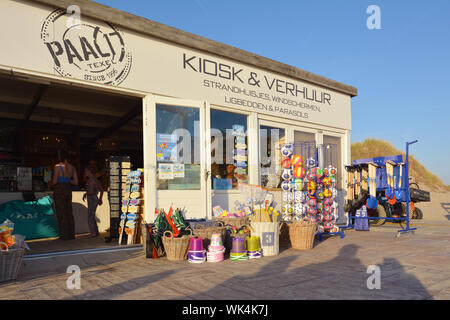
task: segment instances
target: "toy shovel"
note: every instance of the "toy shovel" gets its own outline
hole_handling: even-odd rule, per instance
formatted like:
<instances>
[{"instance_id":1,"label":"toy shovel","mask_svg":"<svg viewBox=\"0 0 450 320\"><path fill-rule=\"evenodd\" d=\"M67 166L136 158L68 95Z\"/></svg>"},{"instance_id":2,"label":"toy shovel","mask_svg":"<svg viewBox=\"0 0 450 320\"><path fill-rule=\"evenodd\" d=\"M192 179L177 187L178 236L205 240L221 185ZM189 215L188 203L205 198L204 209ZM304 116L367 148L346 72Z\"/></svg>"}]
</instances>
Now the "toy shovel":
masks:
<instances>
[{"instance_id":1,"label":"toy shovel","mask_svg":"<svg viewBox=\"0 0 450 320\"><path fill-rule=\"evenodd\" d=\"M394 197L393 180L393 170L394 166L393 162L387 161L386 164L387 183L387 188L385 192L385 196L389 199L391 199Z\"/></svg>"},{"instance_id":2,"label":"toy shovel","mask_svg":"<svg viewBox=\"0 0 450 320\"><path fill-rule=\"evenodd\" d=\"M403 164L400 164L399 184L399 185L398 189L396 193L396 198L399 200L403 199L404 193L402 189L403 172Z\"/></svg>"},{"instance_id":3,"label":"toy shovel","mask_svg":"<svg viewBox=\"0 0 450 320\"><path fill-rule=\"evenodd\" d=\"M398 190L395 190L393 187L392 190L391 198L388 198L388 202L390 205L394 205L397 201L396 195ZM394 185L395 187L396 178L394 175Z\"/></svg>"},{"instance_id":4,"label":"toy shovel","mask_svg":"<svg viewBox=\"0 0 450 320\"><path fill-rule=\"evenodd\" d=\"M368 179L369 185L369 192L370 196L367 200L366 203L366 207L369 209L375 210L378 206L378 201L376 198L376 164L372 163L369 163L369 168L368 166L369 171L369 175Z\"/></svg>"}]
</instances>

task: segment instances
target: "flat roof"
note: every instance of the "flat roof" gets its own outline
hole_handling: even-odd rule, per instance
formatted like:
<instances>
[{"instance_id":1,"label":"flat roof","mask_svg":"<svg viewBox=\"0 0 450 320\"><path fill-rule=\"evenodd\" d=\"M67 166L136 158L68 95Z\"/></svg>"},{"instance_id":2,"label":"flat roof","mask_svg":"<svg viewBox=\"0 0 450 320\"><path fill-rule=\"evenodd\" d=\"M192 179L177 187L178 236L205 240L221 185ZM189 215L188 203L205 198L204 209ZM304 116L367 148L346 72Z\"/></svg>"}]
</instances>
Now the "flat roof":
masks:
<instances>
[{"instance_id":1,"label":"flat roof","mask_svg":"<svg viewBox=\"0 0 450 320\"><path fill-rule=\"evenodd\" d=\"M187 47L209 53L283 75L296 79L304 81L343 93L353 97L357 95L357 90L355 87L341 83L283 63L228 45L175 28L126 12L98 3L88 0L27 0L33 3L39 3L44 4L58 8L66 9L69 5L75 5L79 6L83 15L100 20L110 22L117 26Z\"/></svg>"}]
</instances>

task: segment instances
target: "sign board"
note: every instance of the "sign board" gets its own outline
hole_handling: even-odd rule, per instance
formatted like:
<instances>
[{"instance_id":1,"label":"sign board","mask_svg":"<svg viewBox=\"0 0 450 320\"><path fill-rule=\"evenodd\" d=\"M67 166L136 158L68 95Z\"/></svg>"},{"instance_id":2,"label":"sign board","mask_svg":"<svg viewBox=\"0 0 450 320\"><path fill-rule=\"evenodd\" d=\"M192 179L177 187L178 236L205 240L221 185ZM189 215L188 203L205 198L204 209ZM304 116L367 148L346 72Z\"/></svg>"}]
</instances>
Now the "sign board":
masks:
<instances>
[{"instance_id":1,"label":"sign board","mask_svg":"<svg viewBox=\"0 0 450 320\"><path fill-rule=\"evenodd\" d=\"M120 29L110 22L98 21L82 16L78 21L61 9L55 10L43 5L19 1L0 1L0 28L9 31L0 33L0 41L6 46L0 53L0 68L14 68L58 76L69 79L76 79L187 99L203 101L208 101L212 104L249 111L255 111L262 114L345 129L351 129L350 104L351 96L237 62L155 39L148 36Z\"/></svg>"}]
</instances>

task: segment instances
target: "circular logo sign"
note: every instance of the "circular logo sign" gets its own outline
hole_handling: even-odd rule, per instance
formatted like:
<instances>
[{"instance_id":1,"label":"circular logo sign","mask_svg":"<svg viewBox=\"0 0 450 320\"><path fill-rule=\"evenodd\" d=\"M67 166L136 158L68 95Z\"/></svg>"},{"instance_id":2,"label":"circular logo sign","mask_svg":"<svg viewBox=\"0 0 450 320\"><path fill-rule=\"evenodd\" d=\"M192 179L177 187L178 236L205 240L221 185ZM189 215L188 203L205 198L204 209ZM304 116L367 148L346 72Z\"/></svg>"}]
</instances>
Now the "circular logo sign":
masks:
<instances>
[{"instance_id":1,"label":"circular logo sign","mask_svg":"<svg viewBox=\"0 0 450 320\"><path fill-rule=\"evenodd\" d=\"M132 57L131 52L127 50L123 35L117 27L109 23L105 22L100 25L91 24L78 20L69 20L74 22L68 24L68 17L65 10L57 9L50 14L45 20L42 26L41 33L41 38L49 53L53 61L55 71L63 77L71 77L111 85L118 85L125 80L130 71L132 63Z\"/></svg>"}]
</instances>

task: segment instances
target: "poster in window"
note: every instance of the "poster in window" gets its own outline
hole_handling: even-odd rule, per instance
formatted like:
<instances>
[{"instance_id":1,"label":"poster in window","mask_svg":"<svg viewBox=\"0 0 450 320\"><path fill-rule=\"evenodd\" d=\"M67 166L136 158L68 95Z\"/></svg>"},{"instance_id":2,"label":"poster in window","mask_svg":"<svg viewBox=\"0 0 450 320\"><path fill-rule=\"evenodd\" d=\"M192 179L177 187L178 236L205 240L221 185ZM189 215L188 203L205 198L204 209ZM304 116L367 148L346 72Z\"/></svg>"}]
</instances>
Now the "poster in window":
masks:
<instances>
[{"instance_id":1,"label":"poster in window","mask_svg":"<svg viewBox=\"0 0 450 320\"><path fill-rule=\"evenodd\" d=\"M177 139L176 135L172 134L162 134L158 133L157 138L156 145L157 143L156 151L157 161L162 161L173 162L177 161Z\"/></svg>"},{"instance_id":2,"label":"poster in window","mask_svg":"<svg viewBox=\"0 0 450 320\"><path fill-rule=\"evenodd\" d=\"M159 179L162 180L170 180L174 179L174 165L172 164L165 164L161 163L158 165Z\"/></svg>"},{"instance_id":3,"label":"poster in window","mask_svg":"<svg viewBox=\"0 0 450 320\"><path fill-rule=\"evenodd\" d=\"M184 164L173 164L173 174L174 178L184 178L185 176L185 169Z\"/></svg>"}]
</instances>

